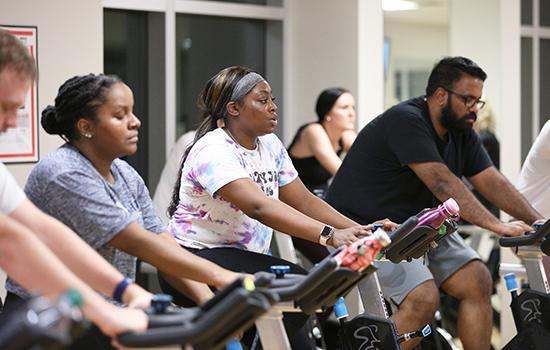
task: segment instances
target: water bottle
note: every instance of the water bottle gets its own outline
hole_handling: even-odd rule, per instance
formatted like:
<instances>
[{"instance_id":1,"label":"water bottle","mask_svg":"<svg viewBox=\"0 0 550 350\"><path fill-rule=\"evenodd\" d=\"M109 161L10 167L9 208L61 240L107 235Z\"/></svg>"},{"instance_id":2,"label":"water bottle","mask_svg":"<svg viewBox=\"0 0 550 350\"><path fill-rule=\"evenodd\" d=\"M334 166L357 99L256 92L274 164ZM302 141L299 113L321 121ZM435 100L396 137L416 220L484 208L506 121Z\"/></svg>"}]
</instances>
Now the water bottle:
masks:
<instances>
[{"instance_id":1,"label":"water bottle","mask_svg":"<svg viewBox=\"0 0 550 350\"><path fill-rule=\"evenodd\" d=\"M81 309L82 301L81 295L75 290L70 290L54 301L41 297L33 298L14 306L2 314L0 325L0 349L9 350L35 348L40 348L44 345L55 346L67 346L84 332L88 324L84 319Z\"/></svg>"},{"instance_id":2,"label":"water bottle","mask_svg":"<svg viewBox=\"0 0 550 350\"><path fill-rule=\"evenodd\" d=\"M417 226L429 226L436 230L438 230L443 224L446 219L452 216L457 214L459 211L459 206L453 198L450 198L444 202L436 207L437 208L427 209L421 212L418 216L419 220Z\"/></svg>"},{"instance_id":3,"label":"water bottle","mask_svg":"<svg viewBox=\"0 0 550 350\"><path fill-rule=\"evenodd\" d=\"M511 306L513 313L514 313L514 304L517 304L518 292L518 285L516 277L514 273L509 273L503 276L505 280L506 288L511 294L512 301L510 306ZM514 321L516 326L516 330L519 332L522 328L521 322L521 318L519 314L514 314Z\"/></svg>"},{"instance_id":4,"label":"water bottle","mask_svg":"<svg viewBox=\"0 0 550 350\"><path fill-rule=\"evenodd\" d=\"M376 258L381 249L389 245L392 242L386 232L381 229L377 229L372 235L361 238L352 243L340 251L335 257L341 266L346 267L355 271L360 272L369 267Z\"/></svg>"},{"instance_id":5,"label":"water bottle","mask_svg":"<svg viewBox=\"0 0 550 350\"><path fill-rule=\"evenodd\" d=\"M340 297L334 305L333 309L336 319L341 323L339 324L343 325L347 319L349 315L345 301L343 297Z\"/></svg>"},{"instance_id":6,"label":"water bottle","mask_svg":"<svg viewBox=\"0 0 550 350\"><path fill-rule=\"evenodd\" d=\"M59 311L58 319L59 317L59 322L57 328L60 331L67 334L76 335L84 330L76 325L81 325L84 321L84 317L81 308L83 304L83 300L81 294L77 291L73 289L70 289L62 295L53 306Z\"/></svg>"},{"instance_id":7,"label":"water bottle","mask_svg":"<svg viewBox=\"0 0 550 350\"><path fill-rule=\"evenodd\" d=\"M235 339L231 339L233 340L229 340L226 344L226 350L243 350L242 344L241 344L239 340Z\"/></svg>"}]
</instances>

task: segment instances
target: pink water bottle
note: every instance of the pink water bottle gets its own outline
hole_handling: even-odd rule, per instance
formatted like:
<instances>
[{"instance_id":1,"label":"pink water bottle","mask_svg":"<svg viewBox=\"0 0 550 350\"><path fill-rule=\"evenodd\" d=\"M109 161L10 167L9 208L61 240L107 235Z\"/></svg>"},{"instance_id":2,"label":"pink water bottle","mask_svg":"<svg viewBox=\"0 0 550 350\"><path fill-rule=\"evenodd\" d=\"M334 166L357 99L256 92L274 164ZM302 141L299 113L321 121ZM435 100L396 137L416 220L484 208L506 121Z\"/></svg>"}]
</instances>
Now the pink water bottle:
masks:
<instances>
[{"instance_id":1,"label":"pink water bottle","mask_svg":"<svg viewBox=\"0 0 550 350\"><path fill-rule=\"evenodd\" d=\"M419 220L417 226L429 226L436 230L438 230L447 218L451 217L459 212L459 207L457 203L453 198L450 198L435 208L423 210L418 216Z\"/></svg>"},{"instance_id":2,"label":"pink water bottle","mask_svg":"<svg viewBox=\"0 0 550 350\"><path fill-rule=\"evenodd\" d=\"M371 235L359 239L349 245L336 255L335 258L340 264L340 265L356 271L360 272L367 268L375 259L380 250L390 244L391 240L385 231L380 228Z\"/></svg>"}]
</instances>

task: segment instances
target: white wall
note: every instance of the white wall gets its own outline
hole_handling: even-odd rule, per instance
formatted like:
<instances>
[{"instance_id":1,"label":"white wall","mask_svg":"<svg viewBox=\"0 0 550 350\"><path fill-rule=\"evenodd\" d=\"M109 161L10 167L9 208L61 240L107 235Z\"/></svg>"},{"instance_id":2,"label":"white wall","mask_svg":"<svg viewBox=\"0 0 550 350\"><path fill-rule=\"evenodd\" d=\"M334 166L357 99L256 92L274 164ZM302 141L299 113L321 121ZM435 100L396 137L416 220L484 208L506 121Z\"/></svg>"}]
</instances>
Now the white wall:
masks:
<instances>
[{"instance_id":1,"label":"white wall","mask_svg":"<svg viewBox=\"0 0 550 350\"><path fill-rule=\"evenodd\" d=\"M332 86L340 86L350 89L353 94L357 94L357 46L357 18L353 15L357 10L357 2L352 0L338 1L338 7L335 1L327 0L307 0L293 1L287 1L288 29L286 38L288 51L287 70L289 79L287 86L291 91L285 98L287 108L284 115L284 138L288 142L302 123L317 120L314 108L317 96L323 89Z\"/></svg>"},{"instance_id":2,"label":"white wall","mask_svg":"<svg viewBox=\"0 0 550 350\"><path fill-rule=\"evenodd\" d=\"M50 0L46 1L26 0L0 0L0 24L7 25L28 25L37 26L38 40L37 48L39 75L38 95L39 113L43 110L47 104L52 104L59 87L65 80L74 75L95 72L101 72L103 68L103 12L100 0L75 1L71 0ZM47 134L40 127L39 140L39 152L42 157L61 144L61 139ZM8 169L13 173L20 186L24 185L33 164L20 164L18 165L8 165ZM0 296L4 296L4 285L0 282Z\"/></svg>"},{"instance_id":3,"label":"white wall","mask_svg":"<svg viewBox=\"0 0 550 350\"><path fill-rule=\"evenodd\" d=\"M389 69L385 87L385 107L389 107L396 103L395 96L395 81L394 77L396 70L410 68L420 68L431 71L435 62L439 60L441 57L449 55L448 34L448 26L436 24L427 24L398 22L394 20L385 20L384 25L384 36L390 40L390 52Z\"/></svg>"},{"instance_id":4,"label":"white wall","mask_svg":"<svg viewBox=\"0 0 550 350\"><path fill-rule=\"evenodd\" d=\"M285 30L286 49L285 56L285 87L284 138L287 143L300 125L317 119L314 110L316 98L323 89L333 86L341 86L350 90L355 96L357 101L359 125L365 125L364 121L373 117L380 112L383 106L382 45L383 30L382 13L379 0L371 0L367 2L359 0L304 0L296 1L288 0L286 4L288 19Z\"/></svg>"},{"instance_id":5,"label":"white wall","mask_svg":"<svg viewBox=\"0 0 550 350\"><path fill-rule=\"evenodd\" d=\"M52 104L59 87L65 80L74 75L101 72L103 68L103 13L101 0L74 1L70 0L50 0L46 1L26 0L1 0L0 5L0 24L9 25L28 25L37 26L39 82L38 91L39 114L48 104ZM43 156L56 147L61 144L61 138L46 134L40 126L39 141L39 155ZM18 165L8 165L9 170L13 173L19 184L23 186L31 169L34 164L22 164Z\"/></svg>"}]
</instances>

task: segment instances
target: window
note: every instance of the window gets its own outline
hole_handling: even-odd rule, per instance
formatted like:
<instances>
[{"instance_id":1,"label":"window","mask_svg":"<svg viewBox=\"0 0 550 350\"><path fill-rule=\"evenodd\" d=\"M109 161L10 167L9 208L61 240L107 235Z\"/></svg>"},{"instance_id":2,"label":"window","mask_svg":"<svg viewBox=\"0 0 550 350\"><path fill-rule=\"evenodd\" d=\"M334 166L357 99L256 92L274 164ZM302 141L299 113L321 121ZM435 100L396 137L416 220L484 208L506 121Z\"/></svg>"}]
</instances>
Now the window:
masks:
<instances>
[{"instance_id":1,"label":"window","mask_svg":"<svg viewBox=\"0 0 550 350\"><path fill-rule=\"evenodd\" d=\"M176 129L177 136L197 127L200 123L198 110L196 104L197 98L206 81L221 69L234 65L246 66L265 76L265 70L266 22L261 20L179 14L176 20Z\"/></svg>"},{"instance_id":2,"label":"window","mask_svg":"<svg viewBox=\"0 0 550 350\"><path fill-rule=\"evenodd\" d=\"M151 1L147 0L104 0L104 41L105 49L104 62L105 72L118 75L133 89L135 101L135 112L142 122L138 152L127 160L145 180L152 194L164 165L166 153L180 135L198 125L199 116L196 106L196 99L206 80L222 68L233 65L245 65L264 75L270 82L280 110L283 109L282 89L283 65L283 23L285 16L283 0L207 0L199 1L177 0ZM281 117L277 133L283 131L283 122Z\"/></svg>"},{"instance_id":3,"label":"window","mask_svg":"<svg viewBox=\"0 0 550 350\"><path fill-rule=\"evenodd\" d=\"M114 74L118 76L132 89L134 96L134 112L142 122L140 133L144 135L149 129L148 102L148 76L147 72L148 62L148 46L147 37L148 33L147 12L111 10L104 10L104 73L109 74ZM138 142L138 152L134 155L126 157L126 161L135 168L148 184L148 137L141 136Z\"/></svg>"},{"instance_id":4,"label":"window","mask_svg":"<svg viewBox=\"0 0 550 350\"><path fill-rule=\"evenodd\" d=\"M550 3L545 0L522 0L521 15L522 30L521 47L521 86L522 138L521 142L522 160L524 160L533 142L543 125L550 117L550 101L546 98L550 93L550 67L549 63L550 57Z\"/></svg>"}]
</instances>

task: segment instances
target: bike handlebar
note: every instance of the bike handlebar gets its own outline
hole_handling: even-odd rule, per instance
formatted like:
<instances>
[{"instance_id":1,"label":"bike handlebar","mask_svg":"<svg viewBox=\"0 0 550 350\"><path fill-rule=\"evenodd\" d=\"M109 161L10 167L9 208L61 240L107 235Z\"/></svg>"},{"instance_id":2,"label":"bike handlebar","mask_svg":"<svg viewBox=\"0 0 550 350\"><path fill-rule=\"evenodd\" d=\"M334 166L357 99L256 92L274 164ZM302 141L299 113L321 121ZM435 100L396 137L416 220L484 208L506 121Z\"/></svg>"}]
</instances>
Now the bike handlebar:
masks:
<instances>
[{"instance_id":1,"label":"bike handlebar","mask_svg":"<svg viewBox=\"0 0 550 350\"><path fill-rule=\"evenodd\" d=\"M193 320L181 321L190 310L182 310L182 318L177 315L154 315L157 321L165 317L165 322L157 323L160 328L150 328L146 332L120 334L117 338L118 342L124 346L139 347L164 346L178 344L193 344L193 349L218 349L228 339L238 331L247 327L259 316L267 311L271 306L269 299L265 297L264 292L251 292L241 288L233 291L213 306L206 312L202 313L196 312ZM154 325L150 322L149 327ZM170 324L170 320L175 322Z\"/></svg>"},{"instance_id":2,"label":"bike handlebar","mask_svg":"<svg viewBox=\"0 0 550 350\"><path fill-rule=\"evenodd\" d=\"M121 345L133 347L144 347L174 345L192 345L195 350L218 349L224 346L225 342L238 332L249 327L258 317L269 310L278 299L276 294L268 290L255 288L255 284L250 276L242 276L223 289L207 302L198 307L182 309L167 305L167 300L163 298L156 299L163 305L156 304L148 311L149 321L148 328L145 332L120 334L117 339Z\"/></svg>"},{"instance_id":3,"label":"bike handlebar","mask_svg":"<svg viewBox=\"0 0 550 350\"><path fill-rule=\"evenodd\" d=\"M537 243L543 239L550 234L550 220L547 220L542 226L538 227L534 230L522 236L514 237L501 237L499 240L499 244L504 247L517 247L522 246L533 245Z\"/></svg>"},{"instance_id":4,"label":"bike handlebar","mask_svg":"<svg viewBox=\"0 0 550 350\"><path fill-rule=\"evenodd\" d=\"M391 241L390 245L396 243L402 238L404 237L415 228L418 223L419 220L417 216L411 216L395 230L390 232L387 232L389 237L390 237Z\"/></svg>"},{"instance_id":5,"label":"bike handlebar","mask_svg":"<svg viewBox=\"0 0 550 350\"><path fill-rule=\"evenodd\" d=\"M310 272L306 275L286 274L284 278L272 280L269 289L277 294L281 301L297 300L314 289L320 286L331 272L338 268L338 263L332 256L327 258L310 270Z\"/></svg>"}]
</instances>

